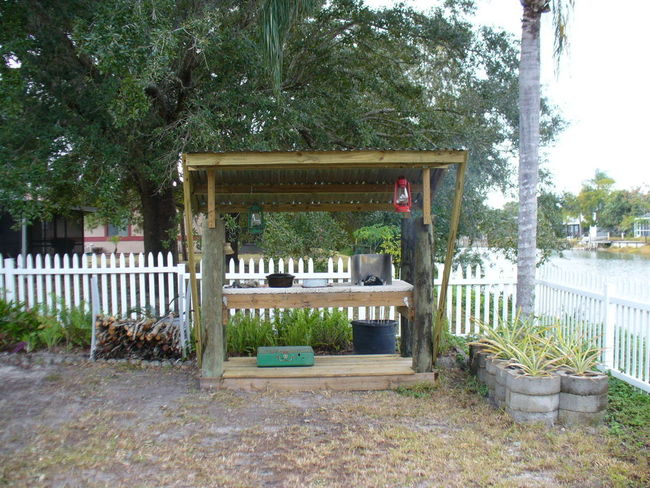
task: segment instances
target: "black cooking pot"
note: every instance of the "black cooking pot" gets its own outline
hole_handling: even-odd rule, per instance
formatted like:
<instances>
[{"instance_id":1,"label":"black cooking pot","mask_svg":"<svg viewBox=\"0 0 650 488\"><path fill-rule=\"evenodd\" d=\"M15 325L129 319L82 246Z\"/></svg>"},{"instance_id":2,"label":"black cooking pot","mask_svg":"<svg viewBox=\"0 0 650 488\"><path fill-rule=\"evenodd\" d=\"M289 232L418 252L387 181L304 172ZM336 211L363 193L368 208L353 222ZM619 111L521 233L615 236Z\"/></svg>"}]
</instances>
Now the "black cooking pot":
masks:
<instances>
[{"instance_id":1,"label":"black cooking pot","mask_svg":"<svg viewBox=\"0 0 650 488\"><path fill-rule=\"evenodd\" d=\"M290 274L284 273L273 273L275 274L270 274L266 276L267 282L269 287L279 288L286 287L292 287L295 276Z\"/></svg>"}]
</instances>

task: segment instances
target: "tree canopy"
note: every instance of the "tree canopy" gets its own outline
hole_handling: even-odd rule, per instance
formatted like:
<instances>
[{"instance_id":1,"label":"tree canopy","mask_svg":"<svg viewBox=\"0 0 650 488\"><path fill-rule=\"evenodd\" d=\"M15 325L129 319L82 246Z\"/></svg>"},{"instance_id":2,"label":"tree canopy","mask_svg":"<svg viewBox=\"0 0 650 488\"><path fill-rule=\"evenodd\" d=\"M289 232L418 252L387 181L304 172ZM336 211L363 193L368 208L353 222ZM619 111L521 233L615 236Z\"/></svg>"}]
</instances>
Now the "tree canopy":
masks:
<instances>
[{"instance_id":1,"label":"tree canopy","mask_svg":"<svg viewBox=\"0 0 650 488\"><path fill-rule=\"evenodd\" d=\"M265 3L261 0L159 0L139 3L128 0L70 0L25 2L10 0L2 3L0 18L0 44L4 61L0 67L0 205L17 217L31 218L81 205L95 205L101 217L119 224L130 218L135 208L142 214L146 250L169 249L176 234L180 152L202 151L331 149L344 148L404 148L467 147L471 157L466 186L464 233L474 233L487 189L504 185L509 171L508 156L517 142L517 50L510 35L487 28L477 29L464 19L471 10L471 1L448 2L425 15L402 5L375 11L354 0L322 1L309 17L294 19L293 29L285 36L281 88L275 91L261 45L260 15ZM439 231L444 232L452 187L448 178L435 204ZM546 118L547 135L552 136L553 117Z\"/></svg>"}]
</instances>

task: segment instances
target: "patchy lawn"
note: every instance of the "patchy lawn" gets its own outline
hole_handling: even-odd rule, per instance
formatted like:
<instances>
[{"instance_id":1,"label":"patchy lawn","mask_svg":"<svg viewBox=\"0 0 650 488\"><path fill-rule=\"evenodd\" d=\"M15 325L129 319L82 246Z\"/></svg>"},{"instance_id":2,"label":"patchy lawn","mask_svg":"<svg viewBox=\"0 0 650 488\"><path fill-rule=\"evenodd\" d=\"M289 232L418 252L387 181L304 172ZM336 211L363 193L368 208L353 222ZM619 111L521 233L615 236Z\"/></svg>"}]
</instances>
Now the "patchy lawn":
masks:
<instances>
[{"instance_id":1,"label":"patchy lawn","mask_svg":"<svg viewBox=\"0 0 650 488\"><path fill-rule=\"evenodd\" d=\"M255 487L259 486L392 487L454 487L649 486L648 443L630 446L604 428L567 430L517 426L504 414L489 407L472 389L463 373L457 370L444 371L439 388L361 393L316 392L300 393L208 393L197 390L196 372L171 368L143 369L136 365L105 364L55 365L25 369L0 364L0 485L39 487Z\"/></svg>"}]
</instances>

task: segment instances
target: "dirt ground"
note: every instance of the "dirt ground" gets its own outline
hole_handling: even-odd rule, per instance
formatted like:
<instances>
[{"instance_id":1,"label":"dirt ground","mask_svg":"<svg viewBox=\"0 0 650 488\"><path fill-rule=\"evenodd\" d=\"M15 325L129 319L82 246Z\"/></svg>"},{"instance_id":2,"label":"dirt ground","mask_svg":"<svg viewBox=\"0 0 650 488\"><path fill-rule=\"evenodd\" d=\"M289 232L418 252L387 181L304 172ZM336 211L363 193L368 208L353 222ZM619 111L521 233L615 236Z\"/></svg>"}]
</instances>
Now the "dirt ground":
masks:
<instances>
[{"instance_id":1,"label":"dirt ground","mask_svg":"<svg viewBox=\"0 0 650 488\"><path fill-rule=\"evenodd\" d=\"M649 486L647 453L629 452L601 429L568 430L515 425L504 413L489 407L485 400L470 390L465 374L457 370L444 371L439 386L433 390L362 392L243 393L198 391L197 371L170 367L148 368L128 364L86 363L79 365L56 365L21 367L0 364L0 486L35 487L243 487L454 487Z\"/></svg>"}]
</instances>

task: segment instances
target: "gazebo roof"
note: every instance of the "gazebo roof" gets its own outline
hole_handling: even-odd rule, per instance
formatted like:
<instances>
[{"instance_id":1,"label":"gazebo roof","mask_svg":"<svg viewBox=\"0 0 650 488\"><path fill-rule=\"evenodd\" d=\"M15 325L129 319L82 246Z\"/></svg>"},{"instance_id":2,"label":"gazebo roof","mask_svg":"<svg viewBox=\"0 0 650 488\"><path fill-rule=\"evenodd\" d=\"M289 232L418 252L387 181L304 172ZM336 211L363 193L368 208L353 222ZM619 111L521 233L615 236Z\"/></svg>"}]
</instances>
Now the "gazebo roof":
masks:
<instances>
[{"instance_id":1,"label":"gazebo roof","mask_svg":"<svg viewBox=\"0 0 650 488\"><path fill-rule=\"evenodd\" d=\"M253 204L263 205L265 212L324 211L357 211L390 210L394 183L399 176L404 176L411 181L413 193L419 193L422 188L422 170L429 169L433 188L449 166L466 163L468 151L462 150L446 149L442 150L355 150L333 151L259 152L194 153L183 155L184 169L189 175L191 201L194 209L200 211L207 210L209 199L208 194L212 189L216 212L245 212Z\"/></svg>"}]
</instances>

